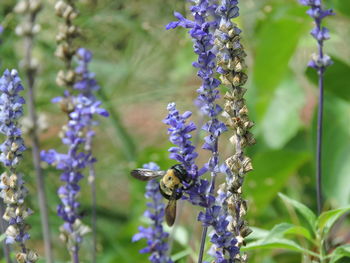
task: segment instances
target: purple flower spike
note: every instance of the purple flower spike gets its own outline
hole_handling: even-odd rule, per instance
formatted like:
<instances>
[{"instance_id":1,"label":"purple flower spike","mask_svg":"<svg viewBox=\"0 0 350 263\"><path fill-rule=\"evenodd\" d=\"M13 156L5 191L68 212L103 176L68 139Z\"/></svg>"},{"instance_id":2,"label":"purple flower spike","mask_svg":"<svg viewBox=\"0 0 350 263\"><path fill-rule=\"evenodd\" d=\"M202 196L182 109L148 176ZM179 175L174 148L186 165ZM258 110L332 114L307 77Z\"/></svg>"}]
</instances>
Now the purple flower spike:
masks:
<instances>
[{"instance_id":1,"label":"purple flower spike","mask_svg":"<svg viewBox=\"0 0 350 263\"><path fill-rule=\"evenodd\" d=\"M171 127L168 128L169 140L177 146L169 148L170 153L169 157L174 160L182 164L182 165L186 170L188 175L193 182L189 188L184 193L184 198L193 204L204 207L208 207L208 201L206 196L209 188L209 184L206 180L200 179L200 176L206 172L207 168L199 169L195 163L198 153L196 152L191 140L192 135L189 133L197 129L193 122L187 123L187 119L192 115L190 111L180 114L176 107L176 103L169 103L167 108L169 112L168 116L162 121Z\"/></svg>"},{"instance_id":2,"label":"purple flower spike","mask_svg":"<svg viewBox=\"0 0 350 263\"><path fill-rule=\"evenodd\" d=\"M149 228L139 227L139 233L135 234L132 239L133 242L139 241L141 239L147 239L147 247L143 248L139 253L151 253L149 260L153 263L172 263L172 260L168 256L168 251L169 247L166 241L169 235L168 233L163 230L162 224L164 220L165 212L165 204L162 202L163 198L160 192L159 187L159 182L156 180L152 180L147 183L146 190L146 198L151 200L147 205L149 209L143 214L150 219L152 224ZM158 171L160 166L152 162L151 163L145 164L142 168Z\"/></svg>"},{"instance_id":3,"label":"purple flower spike","mask_svg":"<svg viewBox=\"0 0 350 263\"><path fill-rule=\"evenodd\" d=\"M84 178L83 171L87 166L90 170L90 176L94 176L94 172L93 165L96 161L92 153L92 141L95 134L91 128L99 123L95 119L96 114L106 117L109 115L107 111L101 107L101 102L97 100L94 92L100 89L93 74L87 69L92 58L92 52L82 48L77 51L78 63L75 74L79 77L73 88L79 93L73 96L71 92L65 91L64 96L60 98L55 98L54 102L59 103L63 101L67 101L71 104L72 110L69 114L69 120L66 126L63 128L64 132L62 139L62 143L68 146L68 151L64 154L56 151L52 149L41 153L42 160L62 171L60 179L65 184L59 188L58 192L61 202L57 209L57 213L65 222L61 229L64 239L67 243L69 250L76 255L82 241L82 236L90 230L81 223L79 210L80 204L77 200L77 196L80 191L79 183ZM94 179L90 177L90 182Z\"/></svg>"},{"instance_id":4,"label":"purple flower spike","mask_svg":"<svg viewBox=\"0 0 350 263\"><path fill-rule=\"evenodd\" d=\"M23 175L17 171L17 167L22 158L22 155L25 150L24 142L21 136L21 130L18 122L19 118L23 116L23 105L25 101L18 93L24 89L20 79L16 70L6 70L0 80L0 132L5 136L5 140L0 146L0 161L6 169L0 176L0 196L6 206L6 210L3 217L9 224L5 232L5 244L12 244L16 243L18 246L16 253L16 257L19 262L33 263L37 261L38 257L34 251L27 248L26 241L30 239L29 233L27 232L30 227L26 222L26 218L32 214L32 210L25 206L25 201L28 191L24 184Z\"/></svg>"},{"instance_id":5,"label":"purple flower spike","mask_svg":"<svg viewBox=\"0 0 350 263\"><path fill-rule=\"evenodd\" d=\"M313 18L316 26L310 33L315 38L318 43L319 47L319 53L313 55L312 59L309 63L309 66L319 71L321 70L324 71L326 67L327 67L333 63L331 59L326 55L323 54L323 42L331 37L329 35L329 30L325 27L321 26L322 21L325 17L330 16L335 14L332 9L323 9L322 6L321 0L299 0L302 5L308 6L311 8L307 12L308 15Z\"/></svg>"},{"instance_id":6,"label":"purple flower spike","mask_svg":"<svg viewBox=\"0 0 350 263\"><path fill-rule=\"evenodd\" d=\"M169 150L170 154L170 158L177 161L183 165L186 170L188 174L192 179L196 179L198 176L198 168L195 164L195 160L198 155L195 151L195 148L190 140L193 136L189 133L197 129L193 122L186 124L186 120L193 114L188 111L181 115L177 109L175 103L170 103L167 108L169 112L168 116L163 122L171 127L168 128L169 140L178 147L171 147Z\"/></svg>"}]
</instances>

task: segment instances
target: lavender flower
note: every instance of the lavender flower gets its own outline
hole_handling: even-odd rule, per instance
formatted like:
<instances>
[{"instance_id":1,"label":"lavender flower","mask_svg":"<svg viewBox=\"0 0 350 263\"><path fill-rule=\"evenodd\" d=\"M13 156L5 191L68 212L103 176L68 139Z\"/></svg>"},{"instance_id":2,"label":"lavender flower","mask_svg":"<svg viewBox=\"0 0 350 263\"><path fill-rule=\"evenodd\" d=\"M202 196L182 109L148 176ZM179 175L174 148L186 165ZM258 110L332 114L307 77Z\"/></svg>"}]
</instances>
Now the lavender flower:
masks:
<instances>
[{"instance_id":1,"label":"lavender flower","mask_svg":"<svg viewBox=\"0 0 350 263\"><path fill-rule=\"evenodd\" d=\"M323 19L328 16L334 15L332 8L327 10L323 9L321 4L321 0L300 0L301 5L309 6L311 8L307 12L308 15L313 18L316 26L311 32L311 34L316 40L318 44L319 48L319 54L314 54L312 59L309 64L309 66L314 68L319 71L324 71L326 67L332 64L332 61L328 55L323 54L323 41L330 39L329 31L326 27L322 27L321 24Z\"/></svg>"},{"instance_id":2,"label":"lavender flower","mask_svg":"<svg viewBox=\"0 0 350 263\"><path fill-rule=\"evenodd\" d=\"M186 124L187 119L193 114L190 111L180 114L176 107L176 103L169 103L167 108L169 112L168 116L162 121L171 127L168 128L169 140L177 146L169 149L171 159L175 160L182 164L191 180L194 181L193 185L189 189L185 191L185 198L195 205L206 207L208 207L206 195L208 190L209 184L206 180L199 179L201 175L207 170L205 169L199 170L195 162L198 155L191 141L192 135L189 134L197 128L193 122ZM189 186L184 181L185 187Z\"/></svg>"},{"instance_id":3,"label":"lavender flower","mask_svg":"<svg viewBox=\"0 0 350 263\"><path fill-rule=\"evenodd\" d=\"M229 221L227 218L227 213L221 208L225 203L222 193L220 196L221 199L216 200L213 194L210 194L210 183L206 180L199 178L206 170L206 168L199 170L195 164L195 160L198 155L195 151L195 147L192 145L190 132L194 131L196 128L193 122L186 124L186 120L191 116L191 112L186 112L181 115L176 108L175 103L170 103L168 106L169 113L164 122L169 125L168 132L170 136L170 141L178 146L169 149L171 158L181 163L186 169L190 177L194 180L194 184L184 191L184 198L190 201L192 204L201 206L206 208L205 212L200 212L198 218L206 229L210 226L213 228L213 232L210 234L211 240L215 246L215 253L211 253L212 256L216 257L217 262L234 262L232 261L220 261L228 258L233 260L237 252L237 248L235 246L236 240L233 234L227 228Z\"/></svg>"},{"instance_id":4,"label":"lavender flower","mask_svg":"<svg viewBox=\"0 0 350 263\"><path fill-rule=\"evenodd\" d=\"M89 71L88 67L92 59L92 53L88 50L83 48L77 49L78 65L75 70L78 77L78 79L73 88L79 91L79 96L84 103L78 104L85 108L86 113L87 112L85 121L86 125L85 142L85 150L90 157L89 164L89 176L88 180L91 186L92 210L92 221L93 245L92 262L96 262L97 240L97 231L96 196L96 174L94 164L97 160L93 155L92 149L93 139L95 135L93 128L93 126L98 124L93 115L99 114L105 117L108 117L108 112L104 109L100 108L101 102L98 101L94 93L100 89L95 78L95 74Z\"/></svg>"},{"instance_id":5,"label":"lavender flower","mask_svg":"<svg viewBox=\"0 0 350 263\"><path fill-rule=\"evenodd\" d=\"M151 199L151 202L147 203L149 210L146 211L144 215L151 220L152 226L147 228L143 227L139 227L139 233L134 235L132 241L135 242L141 239L147 239L147 247L140 250L140 253L151 253L149 260L154 263L172 263L172 260L168 256L168 251L169 247L166 241L169 235L163 229L162 224L164 220L165 212L165 204L162 202L163 198L160 192L159 187L159 182L156 180L152 180L147 183L146 189L147 191L145 195L147 199ZM154 170L156 171L159 170L159 166L153 162L144 165L143 168Z\"/></svg>"},{"instance_id":6,"label":"lavender flower","mask_svg":"<svg viewBox=\"0 0 350 263\"><path fill-rule=\"evenodd\" d=\"M200 109L202 113L210 118L208 122L201 128L210 134L205 138L205 143L202 148L212 152L212 156L205 167L210 171L212 176L211 187L211 193L215 187L215 179L216 175L219 170L218 147L218 137L226 130L226 126L218 120L217 116L221 113L222 109L216 102L219 97L219 92L216 88L220 85L220 81L214 78L215 70L215 55L212 50L214 41L212 31L216 28L217 24L216 20L209 21L210 15L214 13L216 5L207 0L203 0L199 1L192 1L196 4L190 7L195 21L186 20L180 13L174 13L178 20L167 25L166 29L174 28L180 26L186 28L190 28L189 33L193 39L194 45L194 51L198 56L198 60L192 65L199 70L197 74L202 80L202 86L196 91L199 93L196 104L200 105Z\"/></svg>"},{"instance_id":7,"label":"lavender flower","mask_svg":"<svg viewBox=\"0 0 350 263\"><path fill-rule=\"evenodd\" d=\"M92 140L94 133L92 126L98 123L93 119L97 115L108 117L108 112L100 107L101 102L97 100L93 93L99 88L93 74L88 71L88 64L92 58L91 52L85 49L79 49L77 54L80 63L76 69L76 74L80 77L73 87L80 92L74 96L66 91L64 97L55 98L53 102L69 101L73 110L69 114L69 120L67 126L64 127L64 134L61 141L68 146L68 154L63 154L59 153L54 150L50 150L47 152L42 152L42 159L48 163L55 166L58 170L62 170L61 181L66 183L58 189L58 194L63 202L58 207L58 215L66 222L61 229L63 239L67 244L73 256L78 253L79 247L82 240L82 236L90 230L80 222L79 209L80 204L77 200L77 195L80 190L79 182L83 177L83 169L87 167L93 170L93 163L96 161L92 154Z\"/></svg>"},{"instance_id":8,"label":"lavender flower","mask_svg":"<svg viewBox=\"0 0 350 263\"><path fill-rule=\"evenodd\" d=\"M24 202L28 191L24 184L23 175L17 172L17 167L22 158L22 154L25 150L24 142L21 136L22 133L18 123L19 118L23 116L23 105L25 101L18 93L24 89L16 70L11 71L6 70L0 80L0 132L6 136L6 140L0 145L0 160L7 169L0 177L0 195L7 207L3 216L4 220L8 221L9 225L5 233L6 237L5 243L10 244L17 243L21 250L16 253L16 258L18 262L32 263L37 261L38 257L36 253L26 247L26 242L31 237L27 231L31 227L24 221L32 213L31 209L27 208Z\"/></svg>"},{"instance_id":9,"label":"lavender flower","mask_svg":"<svg viewBox=\"0 0 350 263\"><path fill-rule=\"evenodd\" d=\"M236 254L237 250L235 246L236 242L235 238L227 229L228 222L225 217L227 213L222 208L220 203L215 204L214 190L215 188L215 178L220 170L219 165L218 140L220 135L227 130L225 124L218 120L218 115L222 112L222 108L215 102L219 97L219 92L217 89L221 82L214 77L216 65L215 62L216 57L213 51L214 43L214 38L213 31L217 28L219 16L215 14L217 5L208 0L194 1L194 5L190 8L195 21L186 20L180 13L174 13L179 21L170 23L167 27L167 29L179 26L192 29L189 32L194 42L194 51L198 56L198 60L192 64L198 69L198 75L202 80L202 85L197 91L199 95L196 102L203 114L208 116L209 119L202 128L209 134L205 138L205 142L202 148L210 151L212 154L210 158L203 168L211 173L211 182L202 179L200 185L190 191L190 199L198 198L201 194L205 194L204 200L200 204L206 208L206 212L199 212L198 220L202 222L204 227L202 236L201 249L199 259L201 263L203 253L207 228L211 225L216 233L212 235L211 241L214 244L216 253L212 254L218 262L224 262L225 258L225 253L229 255L228 260L233 260ZM212 238L222 234L226 238L225 242L217 238Z\"/></svg>"}]
</instances>

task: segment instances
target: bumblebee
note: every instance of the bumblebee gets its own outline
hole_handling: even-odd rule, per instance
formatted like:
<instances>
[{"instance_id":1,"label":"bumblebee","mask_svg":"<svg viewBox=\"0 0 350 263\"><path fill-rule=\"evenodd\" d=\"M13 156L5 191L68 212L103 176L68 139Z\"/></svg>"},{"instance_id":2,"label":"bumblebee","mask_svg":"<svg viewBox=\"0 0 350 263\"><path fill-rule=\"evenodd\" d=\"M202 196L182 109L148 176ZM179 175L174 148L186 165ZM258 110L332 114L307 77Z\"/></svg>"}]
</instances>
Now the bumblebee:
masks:
<instances>
[{"instance_id":1,"label":"bumblebee","mask_svg":"<svg viewBox=\"0 0 350 263\"><path fill-rule=\"evenodd\" d=\"M192 180L189 179L186 169L180 164L176 164L166 171L157 171L146 169L138 169L131 171L131 176L139 180L144 181L149 181L153 179L160 178L159 186L160 192L165 199L169 200L165 210L165 218L168 226L172 226L174 224L176 217L176 201L182 197L182 191L190 188Z\"/></svg>"}]
</instances>

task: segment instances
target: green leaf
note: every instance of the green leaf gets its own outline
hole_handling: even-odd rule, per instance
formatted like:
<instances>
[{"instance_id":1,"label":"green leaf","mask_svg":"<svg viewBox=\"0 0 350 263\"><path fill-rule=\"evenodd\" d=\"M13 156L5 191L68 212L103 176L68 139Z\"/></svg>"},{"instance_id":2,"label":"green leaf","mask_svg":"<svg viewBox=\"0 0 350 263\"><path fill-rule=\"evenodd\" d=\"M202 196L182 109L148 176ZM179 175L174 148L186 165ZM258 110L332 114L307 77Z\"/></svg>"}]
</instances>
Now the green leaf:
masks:
<instances>
[{"instance_id":1,"label":"green leaf","mask_svg":"<svg viewBox=\"0 0 350 263\"><path fill-rule=\"evenodd\" d=\"M325 73L324 84L324 89L334 95L340 98L345 100L350 101L350 93L346 87L348 87L348 83L350 83L350 66L338 58L332 57L334 64L327 68ZM307 74L308 79L316 85L318 85L318 75L315 69L308 67L306 71L306 76Z\"/></svg>"},{"instance_id":2,"label":"green leaf","mask_svg":"<svg viewBox=\"0 0 350 263\"><path fill-rule=\"evenodd\" d=\"M289 74L279 86L276 90L272 100L262 121L262 134L265 141L270 148L279 149L283 147L298 131L301 125L300 112L304 105L305 97L304 92L295 80L295 77Z\"/></svg>"},{"instance_id":3,"label":"green leaf","mask_svg":"<svg viewBox=\"0 0 350 263\"><path fill-rule=\"evenodd\" d=\"M252 199L255 200L251 204L258 213L263 212L268 204L275 198L277 194L286 184L290 175L294 173L306 162L310 159L310 155L304 152L291 151L285 150L280 150L278 151L274 151L260 152L252 157L254 170L246 177L246 190L248 199Z\"/></svg>"},{"instance_id":4,"label":"green leaf","mask_svg":"<svg viewBox=\"0 0 350 263\"><path fill-rule=\"evenodd\" d=\"M284 249L301 253L311 255L317 257L319 256L315 253L307 249L303 248L300 246L295 242L294 241L283 238L272 238L268 240L261 240L249 243L248 243L246 247L242 248L242 251L248 251L256 249Z\"/></svg>"},{"instance_id":5,"label":"green leaf","mask_svg":"<svg viewBox=\"0 0 350 263\"><path fill-rule=\"evenodd\" d=\"M269 233L269 231L267 230L255 227L250 227L250 228L252 231L252 233L246 237L246 240L253 240L265 238Z\"/></svg>"},{"instance_id":6,"label":"green leaf","mask_svg":"<svg viewBox=\"0 0 350 263\"><path fill-rule=\"evenodd\" d=\"M312 230L315 230L316 218L316 216L308 207L301 203L297 201L292 199L281 193L278 193L279 197L287 204L294 208L297 211L305 218Z\"/></svg>"},{"instance_id":7,"label":"green leaf","mask_svg":"<svg viewBox=\"0 0 350 263\"><path fill-rule=\"evenodd\" d=\"M6 237L6 236L5 232L4 234L1 234L0 237L0 242L4 241Z\"/></svg>"},{"instance_id":8,"label":"green leaf","mask_svg":"<svg viewBox=\"0 0 350 263\"><path fill-rule=\"evenodd\" d=\"M346 257L350 258L350 245L342 245L344 246L337 247L331 254L331 259L329 263L335 263L340 259Z\"/></svg>"},{"instance_id":9,"label":"green leaf","mask_svg":"<svg viewBox=\"0 0 350 263\"><path fill-rule=\"evenodd\" d=\"M256 110L254 111L258 113L258 119L261 119L264 115L275 90L285 75L288 69L288 64L290 59L293 55L297 46L299 39L304 33L306 28L302 18L298 20L299 16L286 14L274 20L263 24L260 30L255 37L259 40L255 52L255 62L253 68L253 79L254 85L258 88L257 93ZM277 42L279 46L275 46Z\"/></svg>"},{"instance_id":10,"label":"green leaf","mask_svg":"<svg viewBox=\"0 0 350 263\"><path fill-rule=\"evenodd\" d=\"M313 242L312 233L307 229L301 226L297 226L289 223L282 223L277 225L276 225L265 238L265 240L278 237L279 238L287 236L285 235L290 235L295 237L297 236L301 236L312 242Z\"/></svg>"},{"instance_id":11,"label":"green leaf","mask_svg":"<svg viewBox=\"0 0 350 263\"><path fill-rule=\"evenodd\" d=\"M330 230L337 220L342 216L350 211L350 206L347 207L341 208L340 208L324 212L320 215L316 223L318 231L324 235L327 235Z\"/></svg>"},{"instance_id":12,"label":"green leaf","mask_svg":"<svg viewBox=\"0 0 350 263\"><path fill-rule=\"evenodd\" d=\"M185 250L183 250L171 256L172 261L176 262L181 259L191 254L191 249L189 248Z\"/></svg>"}]
</instances>

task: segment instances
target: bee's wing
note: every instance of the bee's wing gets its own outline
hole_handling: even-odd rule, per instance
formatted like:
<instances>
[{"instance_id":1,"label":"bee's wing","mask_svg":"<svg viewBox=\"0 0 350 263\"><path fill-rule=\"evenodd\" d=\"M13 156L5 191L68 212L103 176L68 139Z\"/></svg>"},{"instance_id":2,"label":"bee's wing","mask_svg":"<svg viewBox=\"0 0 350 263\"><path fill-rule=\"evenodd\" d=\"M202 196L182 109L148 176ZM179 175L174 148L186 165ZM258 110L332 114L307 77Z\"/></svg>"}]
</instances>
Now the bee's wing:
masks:
<instances>
[{"instance_id":1,"label":"bee's wing","mask_svg":"<svg viewBox=\"0 0 350 263\"><path fill-rule=\"evenodd\" d=\"M167 206L166 207L165 212L165 216L166 222L170 227L174 224L176 217L176 199L172 198L170 198Z\"/></svg>"},{"instance_id":2,"label":"bee's wing","mask_svg":"<svg viewBox=\"0 0 350 263\"><path fill-rule=\"evenodd\" d=\"M143 181L149 181L156 178L164 176L166 173L166 171L155 171L147 169L136 169L131 171L131 176L132 176L137 179Z\"/></svg>"}]
</instances>

